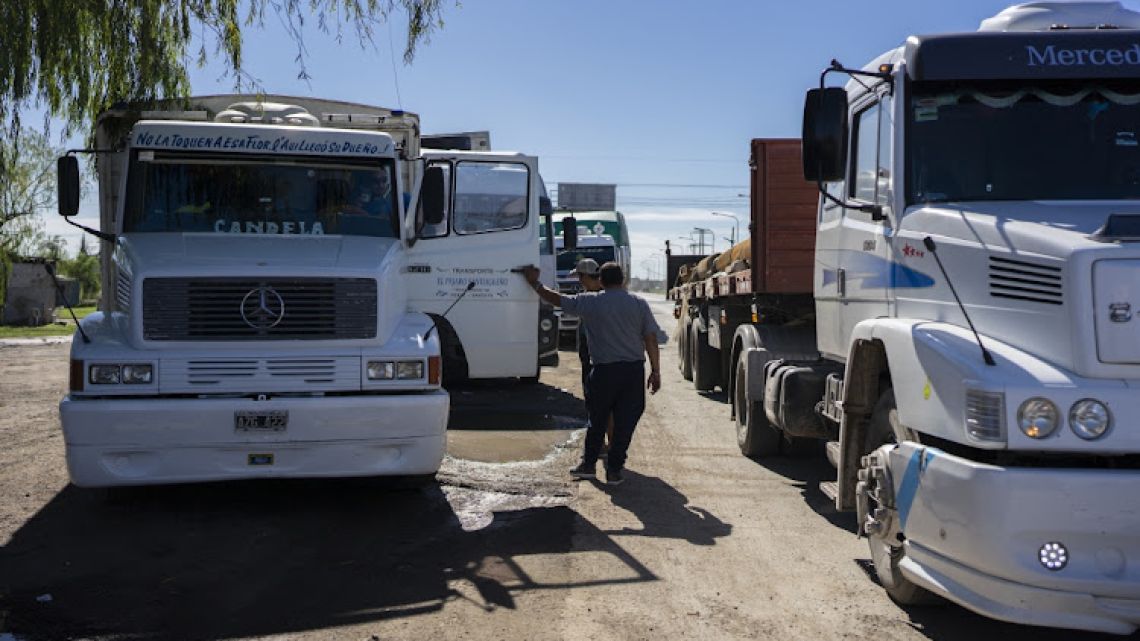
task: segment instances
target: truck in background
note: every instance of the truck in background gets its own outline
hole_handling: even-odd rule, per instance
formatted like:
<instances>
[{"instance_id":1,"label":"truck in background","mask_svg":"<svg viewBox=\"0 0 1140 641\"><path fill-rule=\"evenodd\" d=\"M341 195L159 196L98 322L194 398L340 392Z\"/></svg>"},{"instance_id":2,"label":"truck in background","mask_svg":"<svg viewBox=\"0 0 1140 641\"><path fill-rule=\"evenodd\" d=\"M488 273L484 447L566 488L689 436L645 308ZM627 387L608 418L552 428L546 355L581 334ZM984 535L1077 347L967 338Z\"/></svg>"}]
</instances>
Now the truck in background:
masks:
<instances>
[{"instance_id":1,"label":"truck in background","mask_svg":"<svg viewBox=\"0 0 1140 641\"><path fill-rule=\"evenodd\" d=\"M794 328L780 337L784 344L793 339L804 344L813 342L812 260L818 192L813 184L803 181L799 139L755 139L751 141L751 236L725 252L708 256L669 259L675 277L685 281L669 290L679 321L677 339L682 375L699 390L708 391L720 386L734 399L742 350L749 344L741 336L745 334L773 332L778 325ZM751 456L759 446L740 431L741 449ZM757 433L772 441L764 446L778 452L781 443L774 433ZM741 407L737 417L747 419L747 407Z\"/></svg>"},{"instance_id":2,"label":"truck in background","mask_svg":"<svg viewBox=\"0 0 1140 641\"><path fill-rule=\"evenodd\" d=\"M542 272L541 281L550 289L556 289L557 285L555 277L555 257L553 245L553 208L545 183L539 175L539 266ZM491 151L490 131L475 131L424 135L420 139L423 149L469 151ZM544 366L557 366L559 362L558 349L558 313L553 306L540 300L539 325L539 365ZM523 377L527 380L537 381L537 377Z\"/></svg>"},{"instance_id":3,"label":"truck in background","mask_svg":"<svg viewBox=\"0 0 1140 641\"><path fill-rule=\"evenodd\" d=\"M492 151L489 131L474 131L470 132L444 133L440 134L424 134L421 138L421 146L426 149L434 149L468 151Z\"/></svg>"},{"instance_id":4,"label":"truck in background","mask_svg":"<svg viewBox=\"0 0 1140 641\"><path fill-rule=\"evenodd\" d=\"M821 192L812 219L816 226L811 309L797 290L788 298L758 298L749 320L735 324L718 291L727 274L679 292L692 330L694 381L729 386L741 451L767 458L804 439L821 439L838 476L820 485L840 510L854 511L859 535L866 537L877 578L893 599L907 605L946 599L989 617L1017 623L1129 634L1140 624L1140 437L1129 423L1140 408L1134 390L1140 383L1140 352L1133 320L1140 260L1140 217L1130 213L1140 195L1135 124L1140 116L1140 15L1112 2L1018 4L985 21L978 33L914 36L858 70L832 63L805 101L802 175ZM731 329L731 377L704 362ZM824 85L830 73L852 77L843 89ZM779 201L754 186L753 200Z\"/></svg>"},{"instance_id":5,"label":"truck in background","mask_svg":"<svg viewBox=\"0 0 1140 641\"><path fill-rule=\"evenodd\" d=\"M538 299L514 269L538 261L539 178L536 158L513 153L420 152L418 117L411 113L336 101L276 96L203 96L147 109L122 106L102 114L96 128L104 286L101 310L82 320L72 346L70 392L59 405L69 469L76 486L109 486L271 477L393 475L432 478L444 454L449 401L440 383L448 373L475 377L538 376ZM68 217L78 210L78 163L69 155L60 160L60 212Z\"/></svg>"},{"instance_id":6,"label":"truck in background","mask_svg":"<svg viewBox=\"0 0 1140 641\"><path fill-rule=\"evenodd\" d=\"M572 295L580 293L582 288L578 277L572 273L579 261L588 258L595 260L599 265L616 261L620 251L611 235L602 234L584 235L585 227L580 226L576 246L571 249L565 249L565 237L560 235L555 239L557 291L563 294ZM577 317L562 312L559 316L559 332L576 332L580 322Z\"/></svg>"},{"instance_id":7,"label":"truck in background","mask_svg":"<svg viewBox=\"0 0 1140 641\"><path fill-rule=\"evenodd\" d=\"M620 265L628 282L631 268L631 254L628 230L624 215L618 211L572 211L559 208L554 215L554 227L556 236L563 236L563 221L571 215L575 220L579 238L583 239L593 236L602 236L610 238L615 250L611 259Z\"/></svg>"}]
</instances>

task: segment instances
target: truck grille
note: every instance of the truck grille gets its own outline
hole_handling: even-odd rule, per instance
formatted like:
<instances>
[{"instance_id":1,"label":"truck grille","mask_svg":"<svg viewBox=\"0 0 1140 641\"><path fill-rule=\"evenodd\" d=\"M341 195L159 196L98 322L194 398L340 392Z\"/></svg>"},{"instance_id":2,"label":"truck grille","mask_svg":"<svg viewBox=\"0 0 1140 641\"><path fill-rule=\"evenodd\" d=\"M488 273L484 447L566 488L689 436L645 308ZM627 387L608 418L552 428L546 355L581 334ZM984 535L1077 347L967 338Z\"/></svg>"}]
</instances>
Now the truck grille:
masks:
<instances>
[{"instance_id":1,"label":"truck grille","mask_svg":"<svg viewBox=\"0 0 1140 641\"><path fill-rule=\"evenodd\" d=\"M377 317L377 287L374 279L279 278L262 280L221 278L148 278L143 282L143 330L145 340L170 341L284 340L363 339L375 337Z\"/></svg>"},{"instance_id":2,"label":"truck grille","mask_svg":"<svg viewBox=\"0 0 1140 641\"><path fill-rule=\"evenodd\" d=\"M221 358L161 359L159 383L163 393L210 393L214 391L235 392L305 392L359 389L361 377L360 357Z\"/></svg>"},{"instance_id":3,"label":"truck grille","mask_svg":"<svg viewBox=\"0 0 1140 641\"><path fill-rule=\"evenodd\" d=\"M989 260L989 280L991 296L995 297L1028 301L1056 305L1062 305L1062 271L1060 267L991 256Z\"/></svg>"}]
</instances>

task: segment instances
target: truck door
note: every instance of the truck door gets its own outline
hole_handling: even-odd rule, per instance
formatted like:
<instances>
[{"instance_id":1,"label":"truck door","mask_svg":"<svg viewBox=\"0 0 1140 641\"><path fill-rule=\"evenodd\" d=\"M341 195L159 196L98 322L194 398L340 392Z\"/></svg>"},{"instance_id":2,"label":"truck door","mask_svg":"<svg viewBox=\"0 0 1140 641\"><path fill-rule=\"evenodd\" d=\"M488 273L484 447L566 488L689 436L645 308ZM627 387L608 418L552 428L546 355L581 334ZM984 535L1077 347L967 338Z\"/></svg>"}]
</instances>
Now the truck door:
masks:
<instances>
[{"instance_id":1,"label":"truck door","mask_svg":"<svg viewBox=\"0 0 1140 641\"><path fill-rule=\"evenodd\" d=\"M512 271L522 266L540 264L538 218L540 185L536 158L513 154L465 152L433 152L424 154L426 165L443 170L447 189L443 222L429 225L417 222L418 240L409 250L406 280L411 309L440 315L466 291L461 301L447 314L447 320L457 334L466 357L469 378L533 376L537 373L539 300L521 274ZM422 212L417 211L417 221L423 221Z\"/></svg>"},{"instance_id":2,"label":"truck door","mask_svg":"<svg viewBox=\"0 0 1140 641\"><path fill-rule=\"evenodd\" d=\"M889 316L889 295L895 275L891 247L893 233L889 223L892 156L892 130L893 114L890 95L885 94L868 94L853 102L853 115L851 120L850 165L846 187L847 199L854 203L882 206L881 221L870 212L854 208L843 208L838 227L837 245L839 339L845 355L847 342L854 326L862 320Z\"/></svg>"}]
</instances>

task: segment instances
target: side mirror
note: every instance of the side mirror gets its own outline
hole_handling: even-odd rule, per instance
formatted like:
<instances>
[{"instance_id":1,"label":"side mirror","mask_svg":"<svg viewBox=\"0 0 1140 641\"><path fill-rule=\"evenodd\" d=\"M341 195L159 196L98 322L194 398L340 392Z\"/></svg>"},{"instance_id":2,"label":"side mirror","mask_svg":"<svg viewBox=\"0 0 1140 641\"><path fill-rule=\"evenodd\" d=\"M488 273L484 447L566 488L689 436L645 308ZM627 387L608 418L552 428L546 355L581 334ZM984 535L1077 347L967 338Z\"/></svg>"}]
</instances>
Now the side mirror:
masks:
<instances>
[{"instance_id":1,"label":"side mirror","mask_svg":"<svg viewBox=\"0 0 1140 641\"><path fill-rule=\"evenodd\" d=\"M553 209L552 202L548 196L539 196L539 211L540 217L548 217L553 215Z\"/></svg>"},{"instance_id":2,"label":"side mirror","mask_svg":"<svg viewBox=\"0 0 1140 641\"><path fill-rule=\"evenodd\" d=\"M805 102L802 135L802 158L804 179L813 182L830 182L842 180L845 176L848 135L848 104L846 91L842 88L830 87L808 90Z\"/></svg>"},{"instance_id":3,"label":"side mirror","mask_svg":"<svg viewBox=\"0 0 1140 641\"><path fill-rule=\"evenodd\" d=\"M431 225L437 225L444 221L446 204L446 184L445 173L442 167L434 166L427 168L421 184L420 206L422 210L424 223Z\"/></svg>"},{"instance_id":4,"label":"side mirror","mask_svg":"<svg viewBox=\"0 0 1140 641\"><path fill-rule=\"evenodd\" d=\"M578 245L578 235L577 220L572 216L568 215L562 219L563 251L572 251L576 249Z\"/></svg>"},{"instance_id":5,"label":"side mirror","mask_svg":"<svg viewBox=\"0 0 1140 641\"><path fill-rule=\"evenodd\" d=\"M77 158L73 156L64 156L57 159L57 197L58 211L61 216L68 217L76 215L78 211L80 196L80 178Z\"/></svg>"}]
</instances>

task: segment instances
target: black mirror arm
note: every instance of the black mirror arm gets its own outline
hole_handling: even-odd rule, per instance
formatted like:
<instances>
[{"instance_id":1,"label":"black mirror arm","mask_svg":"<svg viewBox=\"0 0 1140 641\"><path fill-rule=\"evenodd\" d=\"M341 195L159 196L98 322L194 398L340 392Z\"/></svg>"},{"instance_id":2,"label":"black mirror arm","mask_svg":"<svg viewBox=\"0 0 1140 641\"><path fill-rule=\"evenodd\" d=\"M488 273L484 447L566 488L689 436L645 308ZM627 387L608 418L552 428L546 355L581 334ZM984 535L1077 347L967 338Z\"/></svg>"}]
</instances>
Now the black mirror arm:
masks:
<instances>
[{"instance_id":1,"label":"black mirror arm","mask_svg":"<svg viewBox=\"0 0 1140 641\"><path fill-rule=\"evenodd\" d=\"M878 72L867 71L859 69L850 69L845 67L835 59L833 59L830 66L823 71L820 76L820 89L824 88L826 76L833 72L846 74L850 76L869 90L872 89L858 80L860 76L877 79L888 84L888 90L893 93L893 83L890 82L893 65L881 65Z\"/></svg>"}]
</instances>

